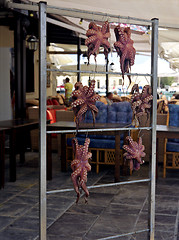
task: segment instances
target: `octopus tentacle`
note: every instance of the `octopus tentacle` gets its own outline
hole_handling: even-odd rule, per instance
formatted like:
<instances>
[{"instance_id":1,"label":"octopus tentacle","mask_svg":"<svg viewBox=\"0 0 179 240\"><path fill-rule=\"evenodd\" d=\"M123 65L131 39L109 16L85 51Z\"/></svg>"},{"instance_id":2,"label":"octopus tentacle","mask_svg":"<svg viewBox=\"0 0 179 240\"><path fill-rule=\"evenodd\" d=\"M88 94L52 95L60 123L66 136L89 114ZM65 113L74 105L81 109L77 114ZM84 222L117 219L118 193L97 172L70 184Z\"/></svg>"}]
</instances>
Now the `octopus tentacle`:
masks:
<instances>
[{"instance_id":1,"label":"octopus tentacle","mask_svg":"<svg viewBox=\"0 0 179 240\"><path fill-rule=\"evenodd\" d=\"M74 159L71 163L71 167L73 171L74 171L78 164L79 164L79 160L78 159Z\"/></svg>"},{"instance_id":2,"label":"octopus tentacle","mask_svg":"<svg viewBox=\"0 0 179 240\"><path fill-rule=\"evenodd\" d=\"M94 93L95 84L95 80L91 80L90 85L88 89L88 91L86 95L87 98L92 96Z\"/></svg>"},{"instance_id":3,"label":"octopus tentacle","mask_svg":"<svg viewBox=\"0 0 179 240\"><path fill-rule=\"evenodd\" d=\"M76 107L85 103L84 99L79 99L75 100L74 102L72 102L71 106L74 107Z\"/></svg>"},{"instance_id":4,"label":"octopus tentacle","mask_svg":"<svg viewBox=\"0 0 179 240\"><path fill-rule=\"evenodd\" d=\"M89 29L95 29L93 30L98 31L99 27L93 22L92 21L89 25Z\"/></svg>"},{"instance_id":5,"label":"octopus tentacle","mask_svg":"<svg viewBox=\"0 0 179 240\"><path fill-rule=\"evenodd\" d=\"M82 95L81 91L79 90L75 90L73 91L71 96L74 97L78 97Z\"/></svg>"},{"instance_id":6,"label":"octopus tentacle","mask_svg":"<svg viewBox=\"0 0 179 240\"><path fill-rule=\"evenodd\" d=\"M104 35L106 32L109 32L109 24L107 20L103 25L101 31Z\"/></svg>"},{"instance_id":7,"label":"octopus tentacle","mask_svg":"<svg viewBox=\"0 0 179 240\"><path fill-rule=\"evenodd\" d=\"M76 119L78 123L79 120L80 122L81 117L87 112L88 108L87 109L87 104L83 105L85 106L82 106L80 110L78 111ZM77 123L77 125L78 125L78 124Z\"/></svg>"},{"instance_id":8,"label":"octopus tentacle","mask_svg":"<svg viewBox=\"0 0 179 240\"><path fill-rule=\"evenodd\" d=\"M98 94L94 94L90 99L89 102L94 102L99 101L100 97Z\"/></svg>"},{"instance_id":9,"label":"octopus tentacle","mask_svg":"<svg viewBox=\"0 0 179 240\"><path fill-rule=\"evenodd\" d=\"M96 36L91 36L85 40L85 45L87 45L87 46L92 43L96 40Z\"/></svg>"},{"instance_id":10,"label":"octopus tentacle","mask_svg":"<svg viewBox=\"0 0 179 240\"><path fill-rule=\"evenodd\" d=\"M86 36L89 37L94 36L96 33L97 32L93 29L88 29L86 33ZM87 40L90 38L86 39Z\"/></svg>"},{"instance_id":11,"label":"octopus tentacle","mask_svg":"<svg viewBox=\"0 0 179 240\"><path fill-rule=\"evenodd\" d=\"M96 113L98 113L98 108L96 106L89 103L89 106L92 111Z\"/></svg>"}]
</instances>

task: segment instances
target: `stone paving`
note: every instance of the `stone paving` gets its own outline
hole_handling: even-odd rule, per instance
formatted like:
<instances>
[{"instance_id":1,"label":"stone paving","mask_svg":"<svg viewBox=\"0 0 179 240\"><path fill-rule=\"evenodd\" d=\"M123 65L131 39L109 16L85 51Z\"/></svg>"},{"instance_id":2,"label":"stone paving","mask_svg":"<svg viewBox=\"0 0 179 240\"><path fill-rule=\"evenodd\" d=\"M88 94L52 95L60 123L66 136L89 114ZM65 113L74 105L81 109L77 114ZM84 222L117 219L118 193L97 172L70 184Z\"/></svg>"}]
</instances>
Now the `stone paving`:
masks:
<instances>
[{"instance_id":1,"label":"stone paving","mask_svg":"<svg viewBox=\"0 0 179 240\"><path fill-rule=\"evenodd\" d=\"M148 235L146 231L128 236L124 235L129 232L134 232L139 230L148 229L148 183L139 183L135 184L123 185L116 187L110 187L91 189L87 205L82 197L77 205L75 204L76 194L73 192L51 194L47 196L47 240L93 240L97 239L144 240L148 240ZM8 156L6 156L6 181L5 188L0 190L0 240L38 240L39 222L38 212L39 208L39 187L38 183L39 173L39 164L38 154L28 152L26 155L26 162L23 166L17 163L17 181L13 183L8 182ZM156 194L156 229L155 240L179 240L179 171L173 171L167 172L167 179L161 178L161 167L159 167L160 173L157 183ZM48 182L47 187L48 190L67 188L72 188L72 184L70 178L70 171L63 173L60 172L60 163L57 154L53 153L53 180ZM103 168L101 166L100 174L96 174L95 170L89 173L88 181L88 185L108 183L113 182L113 167ZM131 176L121 177L121 180L139 179L148 177L148 164L142 166L140 170ZM116 236L123 234L123 237Z\"/></svg>"}]
</instances>

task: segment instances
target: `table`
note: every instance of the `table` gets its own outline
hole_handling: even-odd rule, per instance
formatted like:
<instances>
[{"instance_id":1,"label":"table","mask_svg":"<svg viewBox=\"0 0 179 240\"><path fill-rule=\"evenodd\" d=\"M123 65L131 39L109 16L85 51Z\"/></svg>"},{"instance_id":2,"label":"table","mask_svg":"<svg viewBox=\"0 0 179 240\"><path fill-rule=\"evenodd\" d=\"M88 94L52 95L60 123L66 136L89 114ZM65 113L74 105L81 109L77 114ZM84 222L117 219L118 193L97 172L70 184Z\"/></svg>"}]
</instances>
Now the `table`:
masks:
<instances>
[{"instance_id":1,"label":"table","mask_svg":"<svg viewBox=\"0 0 179 240\"><path fill-rule=\"evenodd\" d=\"M115 180L117 183L120 179L120 134L123 133L127 134L128 130L118 130L115 128L122 128L126 126L126 124L112 123L96 123L94 128L92 123L82 123L84 124L80 124L79 130L87 130L84 132L87 132L91 134L98 134L103 135L101 134L108 135L115 135ZM70 122L60 121L55 123L47 125L47 131L58 131L65 130L63 131L65 132L61 134L61 149L64 149L61 153L61 169L62 171L66 171L66 135L67 133L65 131L69 131L70 134L70 130L75 130L76 128L76 123L74 122ZM50 180L52 179L52 166L51 145L51 134L48 134L47 139L47 179ZM93 129L96 129L97 131L93 133L89 131ZM110 131L102 131L106 129Z\"/></svg>"},{"instance_id":2,"label":"table","mask_svg":"<svg viewBox=\"0 0 179 240\"><path fill-rule=\"evenodd\" d=\"M12 120L0 121L0 128L6 128L5 131L6 134L7 132L10 136L10 165L9 169L10 173L10 181L14 182L15 180L16 182L16 153L17 139L20 139L20 142L21 146L19 150L20 150L20 162L23 163L24 163L25 159L25 142L26 137L25 133L33 129L35 129L39 127L39 122L38 120L20 119L16 119ZM0 157L3 158L3 151L1 151L1 155ZM4 165L3 167L2 165L3 169L2 171L4 171Z\"/></svg>"},{"instance_id":3,"label":"table","mask_svg":"<svg viewBox=\"0 0 179 240\"><path fill-rule=\"evenodd\" d=\"M157 147L158 145L158 138L163 139L163 143L164 145L165 138L179 138L179 127L168 126L164 125L158 125L156 126L157 140ZM156 177L158 177L158 152L157 150L156 166L157 164L156 169Z\"/></svg>"}]
</instances>

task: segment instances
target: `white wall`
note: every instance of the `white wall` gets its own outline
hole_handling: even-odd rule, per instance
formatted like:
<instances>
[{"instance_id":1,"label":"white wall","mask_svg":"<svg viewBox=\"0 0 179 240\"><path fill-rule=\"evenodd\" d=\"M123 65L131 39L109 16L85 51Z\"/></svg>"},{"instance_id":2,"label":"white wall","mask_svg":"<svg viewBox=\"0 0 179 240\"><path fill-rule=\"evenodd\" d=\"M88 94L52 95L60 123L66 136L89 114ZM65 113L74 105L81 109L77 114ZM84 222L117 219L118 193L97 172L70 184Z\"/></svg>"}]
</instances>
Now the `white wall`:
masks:
<instances>
[{"instance_id":1,"label":"white wall","mask_svg":"<svg viewBox=\"0 0 179 240\"><path fill-rule=\"evenodd\" d=\"M12 110L11 106L10 89L10 48L6 47L0 47L0 121L3 120L7 120L12 119Z\"/></svg>"}]
</instances>

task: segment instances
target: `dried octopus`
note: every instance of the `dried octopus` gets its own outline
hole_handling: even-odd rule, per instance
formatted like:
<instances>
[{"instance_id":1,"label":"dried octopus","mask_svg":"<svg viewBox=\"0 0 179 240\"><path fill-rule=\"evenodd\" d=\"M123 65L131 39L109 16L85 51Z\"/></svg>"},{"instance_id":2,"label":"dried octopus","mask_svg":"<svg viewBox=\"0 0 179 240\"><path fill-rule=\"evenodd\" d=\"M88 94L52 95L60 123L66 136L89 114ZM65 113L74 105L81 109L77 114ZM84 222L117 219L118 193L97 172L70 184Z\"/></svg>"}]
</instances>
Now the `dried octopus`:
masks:
<instances>
[{"instance_id":1,"label":"dried octopus","mask_svg":"<svg viewBox=\"0 0 179 240\"><path fill-rule=\"evenodd\" d=\"M71 105L74 111L75 116L76 118L76 122L77 128L82 120L84 120L86 112L89 110L92 112L93 119L93 123L95 123L95 117L98 112L98 108L95 106L95 102L99 100L100 98L100 96L94 92L95 84L95 80L92 80L90 86L83 86L82 83L78 82L75 85L75 89L72 93L72 101L73 101Z\"/></svg>"},{"instance_id":2,"label":"dried octopus","mask_svg":"<svg viewBox=\"0 0 179 240\"><path fill-rule=\"evenodd\" d=\"M98 26L93 22L92 21L89 25L89 28L86 33L87 38L88 37L85 41L85 44L88 48L87 57L88 55L88 62L91 55L94 55L96 62L96 57L99 52L99 48L102 47L104 48L104 53L106 60L108 55L108 54L110 51L110 44L108 40L109 37L110 39L110 35L109 24L107 20L103 25L102 27Z\"/></svg>"},{"instance_id":3,"label":"dried octopus","mask_svg":"<svg viewBox=\"0 0 179 240\"><path fill-rule=\"evenodd\" d=\"M131 90L134 92L131 98L130 103L131 101L131 105L133 112L133 120L132 125L137 126L139 126L139 117L143 115L145 113L147 113L147 118L149 118L150 110L153 97L151 93L151 88L149 85L145 85L143 88L142 93L140 94L137 86L134 87L136 88Z\"/></svg>"},{"instance_id":4,"label":"dried octopus","mask_svg":"<svg viewBox=\"0 0 179 240\"><path fill-rule=\"evenodd\" d=\"M124 75L125 73L129 73L130 70L132 65L134 65L136 51L134 47L133 46L133 41L131 38L131 32L130 27L122 28L120 27L120 23L114 30L116 38L116 43L115 41L114 46L117 52L120 57L120 67L121 67L123 82L124 80ZM128 76L129 82L129 86L131 83L131 79L129 75Z\"/></svg>"},{"instance_id":5,"label":"dried octopus","mask_svg":"<svg viewBox=\"0 0 179 240\"><path fill-rule=\"evenodd\" d=\"M76 204L79 200L80 196L80 188L82 188L84 190L85 194L85 202L87 202L87 197L89 196L89 192L86 185L87 179L87 172L90 171L91 171L91 167L88 161L92 156L92 153L89 152L88 149L90 143L90 139L88 138L86 138L84 145L85 146L81 145L78 144L78 141L75 137L72 141L73 150L75 155L75 159L72 161L71 166L73 173L72 172L71 177L74 187L75 190L77 194Z\"/></svg>"},{"instance_id":6,"label":"dried octopus","mask_svg":"<svg viewBox=\"0 0 179 240\"><path fill-rule=\"evenodd\" d=\"M126 153L123 154L123 155L126 159L130 161L130 169L133 170L138 170L140 169L140 165L144 163L144 160L143 162L142 157L146 157L144 156L146 155L144 151L145 149L144 145L142 145L142 138L140 137L139 136L138 143L135 141L129 136L127 136L126 139L128 141L128 145L124 145L123 148L125 151L126 149Z\"/></svg>"}]
</instances>

